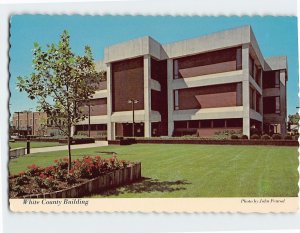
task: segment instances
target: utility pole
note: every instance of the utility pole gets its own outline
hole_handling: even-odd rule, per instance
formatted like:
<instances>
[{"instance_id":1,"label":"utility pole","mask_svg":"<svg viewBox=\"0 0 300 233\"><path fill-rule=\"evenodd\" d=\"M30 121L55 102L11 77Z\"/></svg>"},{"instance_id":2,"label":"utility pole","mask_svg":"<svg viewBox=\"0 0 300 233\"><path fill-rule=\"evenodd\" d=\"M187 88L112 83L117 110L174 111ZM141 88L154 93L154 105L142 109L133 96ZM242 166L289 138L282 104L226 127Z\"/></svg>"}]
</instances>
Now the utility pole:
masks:
<instances>
[{"instance_id":1,"label":"utility pole","mask_svg":"<svg viewBox=\"0 0 300 233\"><path fill-rule=\"evenodd\" d=\"M135 136L135 121L134 114L135 108L135 104L139 102L138 100L132 98L128 100L128 103L132 105L132 135L134 139Z\"/></svg>"}]
</instances>

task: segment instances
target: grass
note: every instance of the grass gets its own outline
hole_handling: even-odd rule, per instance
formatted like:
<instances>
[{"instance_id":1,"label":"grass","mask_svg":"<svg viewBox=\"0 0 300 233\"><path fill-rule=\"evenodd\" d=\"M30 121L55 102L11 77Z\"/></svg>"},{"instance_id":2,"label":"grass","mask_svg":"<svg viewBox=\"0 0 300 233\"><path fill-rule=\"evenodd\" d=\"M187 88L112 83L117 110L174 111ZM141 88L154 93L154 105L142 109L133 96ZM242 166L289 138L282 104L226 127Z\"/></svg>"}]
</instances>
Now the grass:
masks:
<instances>
[{"instance_id":1,"label":"grass","mask_svg":"<svg viewBox=\"0 0 300 233\"><path fill-rule=\"evenodd\" d=\"M30 143L30 147L33 148L52 147L55 146L60 146L64 145L64 144L56 142L39 142L33 141L31 142ZM26 149L27 143L26 141L22 142L24 141L18 141L14 142L9 142L9 145L12 150L14 148L25 147Z\"/></svg>"},{"instance_id":2,"label":"grass","mask_svg":"<svg viewBox=\"0 0 300 233\"><path fill-rule=\"evenodd\" d=\"M94 148L73 150L73 159L87 155L98 155L103 151L117 152L119 158L134 161L142 161L142 176L145 178L140 182L107 191L93 197L210 197L281 197L279 196L292 197L298 195L298 156L297 147L248 146L212 145L180 145L146 144L138 144L129 146L113 146ZM67 155L67 151L61 151L57 152L50 152L21 157L10 161L9 167L11 175L26 169L27 166L34 163L41 166L47 166L53 163L53 160L63 157ZM106 155L102 157L110 157Z\"/></svg>"}]
</instances>

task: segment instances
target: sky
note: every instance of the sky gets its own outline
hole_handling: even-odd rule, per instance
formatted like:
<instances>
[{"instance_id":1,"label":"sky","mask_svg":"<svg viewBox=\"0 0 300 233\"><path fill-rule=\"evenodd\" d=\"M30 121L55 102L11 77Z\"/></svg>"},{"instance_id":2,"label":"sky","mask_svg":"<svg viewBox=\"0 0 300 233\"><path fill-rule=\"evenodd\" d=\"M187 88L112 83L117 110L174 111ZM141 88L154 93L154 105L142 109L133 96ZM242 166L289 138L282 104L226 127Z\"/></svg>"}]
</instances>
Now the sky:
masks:
<instances>
[{"instance_id":1,"label":"sky","mask_svg":"<svg viewBox=\"0 0 300 233\"><path fill-rule=\"evenodd\" d=\"M287 110L288 114L293 114L297 111L296 107L299 106L298 91L298 59L297 18L284 16L280 17L269 16L241 17L231 17L169 16L89 16L71 15L73 16L61 15L52 16L46 15L17 15L11 17L10 24L10 62L9 66L10 76L9 86L11 91L10 108L11 113L18 111L30 110L34 111L36 108L36 102L28 99L26 93L20 93L16 87L17 76L28 76L33 72L32 65L32 51L34 42L37 42L45 48L47 44L58 43L60 35L65 29L69 31L71 39L71 45L73 52L79 55L83 55L85 45L91 46L95 60L103 59L104 47L129 40L149 35L163 44L201 36L215 32L246 25L251 25L262 53L264 57L277 56L288 56Z\"/></svg>"}]
</instances>

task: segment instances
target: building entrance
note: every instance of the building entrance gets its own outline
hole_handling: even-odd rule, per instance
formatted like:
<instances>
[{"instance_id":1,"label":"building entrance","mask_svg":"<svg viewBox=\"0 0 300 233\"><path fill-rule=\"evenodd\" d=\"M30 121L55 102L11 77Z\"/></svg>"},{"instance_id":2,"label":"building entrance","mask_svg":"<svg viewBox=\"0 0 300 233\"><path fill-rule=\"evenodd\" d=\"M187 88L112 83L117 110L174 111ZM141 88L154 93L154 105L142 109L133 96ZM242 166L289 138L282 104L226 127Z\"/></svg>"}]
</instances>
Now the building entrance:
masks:
<instances>
[{"instance_id":1,"label":"building entrance","mask_svg":"<svg viewBox=\"0 0 300 233\"><path fill-rule=\"evenodd\" d=\"M136 137L144 137L144 123L135 123L134 132L135 130L134 135ZM131 137L133 136L132 131L132 123L124 123L122 124L123 130L123 136L126 137Z\"/></svg>"}]
</instances>

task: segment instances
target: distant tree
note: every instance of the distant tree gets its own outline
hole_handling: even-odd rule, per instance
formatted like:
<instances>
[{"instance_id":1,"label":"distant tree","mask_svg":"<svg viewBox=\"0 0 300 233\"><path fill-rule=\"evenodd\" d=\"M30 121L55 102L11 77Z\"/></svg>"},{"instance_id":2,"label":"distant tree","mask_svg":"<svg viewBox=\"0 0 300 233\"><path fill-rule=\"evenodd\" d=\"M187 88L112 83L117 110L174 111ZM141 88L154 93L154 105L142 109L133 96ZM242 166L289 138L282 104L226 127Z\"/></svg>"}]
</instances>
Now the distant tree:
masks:
<instances>
[{"instance_id":1,"label":"distant tree","mask_svg":"<svg viewBox=\"0 0 300 233\"><path fill-rule=\"evenodd\" d=\"M299 116L300 117L298 112L295 114L293 114L288 116L289 120L289 123L292 124L298 124L299 120Z\"/></svg>"},{"instance_id":2,"label":"distant tree","mask_svg":"<svg viewBox=\"0 0 300 233\"><path fill-rule=\"evenodd\" d=\"M68 157L69 171L71 168L71 128L77 123L87 117L78 106L88 101L95 92L99 83L103 77L100 73L96 71L91 49L88 45L85 48L85 52L83 56L76 55L71 51L69 34L66 30L61 34L59 44L55 44L47 45L47 49L43 50L37 42L34 43L33 56L33 64L34 72L28 77L18 77L18 87L20 91L25 91L30 99L36 99L38 103L38 110L46 112L48 119L53 120L54 123L68 139ZM61 119L63 119L64 124L60 124Z\"/></svg>"}]
</instances>

